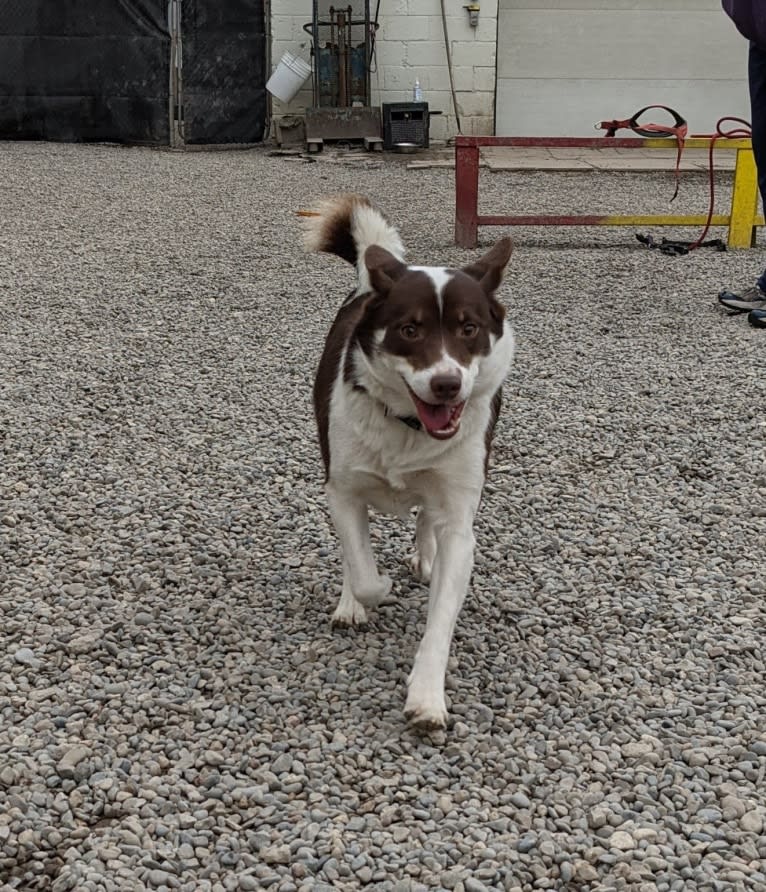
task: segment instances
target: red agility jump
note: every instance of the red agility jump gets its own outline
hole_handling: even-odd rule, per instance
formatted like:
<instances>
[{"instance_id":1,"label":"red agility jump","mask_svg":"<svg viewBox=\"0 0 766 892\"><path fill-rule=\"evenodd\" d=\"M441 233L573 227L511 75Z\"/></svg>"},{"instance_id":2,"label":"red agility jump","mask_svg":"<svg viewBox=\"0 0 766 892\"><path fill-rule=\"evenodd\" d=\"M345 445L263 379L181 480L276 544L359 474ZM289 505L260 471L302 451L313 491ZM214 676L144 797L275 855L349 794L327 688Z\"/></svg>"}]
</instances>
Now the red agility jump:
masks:
<instances>
[{"instance_id":1,"label":"red agility jump","mask_svg":"<svg viewBox=\"0 0 766 892\"><path fill-rule=\"evenodd\" d=\"M475 137L457 136L455 143L456 193L455 244L461 247L472 248L477 246L479 226L610 225L643 226L650 225L673 226L704 226L708 221L707 215L547 215L504 216L478 214L479 154L481 146L581 148L671 148L674 144L665 138L614 138L524 137ZM757 176L750 138L717 138L715 149L737 150L737 155L730 215L711 215L709 223L714 226L728 226L728 247L751 247L755 241L756 226L764 225L764 218L757 213ZM687 148L710 148L710 137L691 137L684 142Z\"/></svg>"}]
</instances>

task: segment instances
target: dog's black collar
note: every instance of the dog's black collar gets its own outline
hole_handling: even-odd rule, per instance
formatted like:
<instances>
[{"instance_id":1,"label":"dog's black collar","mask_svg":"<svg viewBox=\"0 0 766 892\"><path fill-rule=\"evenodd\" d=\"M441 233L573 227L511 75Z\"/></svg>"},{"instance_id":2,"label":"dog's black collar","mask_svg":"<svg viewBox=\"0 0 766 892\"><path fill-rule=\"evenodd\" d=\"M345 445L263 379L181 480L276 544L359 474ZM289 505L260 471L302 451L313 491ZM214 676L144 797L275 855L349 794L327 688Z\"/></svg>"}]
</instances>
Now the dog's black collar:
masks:
<instances>
[{"instance_id":1,"label":"dog's black collar","mask_svg":"<svg viewBox=\"0 0 766 892\"><path fill-rule=\"evenodd\" d=\"M422 430L423 426L419 419L415 416L404 416L393 415L388 407L384 406L384 415L394 417L414 430Z\"/></svg>"},{"instance_id":2,"label":"dog's black collar","mask_svg":"<svg viewBox=\"0 0 766 892\"><path fill-rule=\"evenodd\" d=\"M419 431L423 429L423 426L419 419L415 416L399 416L393 413L391 409L383 403L384 417L392 417L402 422L413 430ZM356 382L353 386L353 390L369 395L368 391L361 385Z\"/></svg>"}]
</instances>

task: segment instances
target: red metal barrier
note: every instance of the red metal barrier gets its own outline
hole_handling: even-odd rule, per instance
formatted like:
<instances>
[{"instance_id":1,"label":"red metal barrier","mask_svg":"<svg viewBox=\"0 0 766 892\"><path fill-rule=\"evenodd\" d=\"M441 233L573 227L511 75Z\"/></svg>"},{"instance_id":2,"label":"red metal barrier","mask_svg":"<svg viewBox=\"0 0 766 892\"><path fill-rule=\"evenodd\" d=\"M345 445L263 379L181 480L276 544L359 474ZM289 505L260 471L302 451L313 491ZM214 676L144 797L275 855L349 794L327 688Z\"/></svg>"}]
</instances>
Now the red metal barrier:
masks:
<instances>
[{"instance_id":1,"label":"red metal barrier","mask_svg":"<svg viewBox=\"0 0 766 892\"><path fill-rule=\"evenodd\" d=\"M483 137L458 136L455 141L456 198L455 219L455 244L461 247L472 248L477 246L479 225L582 225L646 225L703 226L708 219L706 215L536 215L532 216L482 215L478 214L479 160L480 147L595 148L674 148L675 140L660 138ZM755 225L763 225L763 218L757 216L757 191L750 138L718 139L716 148L738 150L731 215L713 215L710 221L713 226L729 226L729 246L746 247L754 242ZM710 137L692 137L684 141L687 148L709 148Z\"/></svg>"}]
</instances>

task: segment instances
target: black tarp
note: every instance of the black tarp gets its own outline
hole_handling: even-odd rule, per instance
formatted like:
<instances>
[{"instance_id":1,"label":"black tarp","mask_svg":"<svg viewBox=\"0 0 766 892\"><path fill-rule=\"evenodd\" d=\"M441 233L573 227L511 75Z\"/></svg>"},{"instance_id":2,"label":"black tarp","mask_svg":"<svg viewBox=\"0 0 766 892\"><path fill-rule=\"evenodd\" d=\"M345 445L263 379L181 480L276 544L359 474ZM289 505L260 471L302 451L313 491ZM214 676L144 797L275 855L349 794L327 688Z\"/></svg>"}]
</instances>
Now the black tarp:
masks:
<instances>
[{"instance_id":1,"label":"black tarp","mask_svg":"<svg viewBox=\"0 0 766 892\"><path fill-rule=\"evenodd\" d=\"M168 144L170 140L170 41L167 0L0 0L0 139L37 139ZM257 142L263 138L266 120L264 0L181 0L181 29L183 62L181 106L184 110L183 138L190 143Z\"/></svg>"},{"instance_id":2,"label":"black tarp","mask_svg":"<svg viewBox=\"0 0 766 892\"><path fill-rule=\"evenodd\" d=\"M169 138L169 71L170 39L167 26L167 0L0 0L0 137L73 141L94 140L168 144Z\"/></svg>"},{"instance_id":3,"label":"black tarp","mask_svg":"<svg viewBox=\"0 0 766 892\"><path fill-rule=\"evenodd\" d=\"M248 143L260 141L264 135L267 104L265 86L266 41L263 0L182 0L181 26L183 53L183 92L184 141L190 143Z\"/></svg>"}]
</instances>

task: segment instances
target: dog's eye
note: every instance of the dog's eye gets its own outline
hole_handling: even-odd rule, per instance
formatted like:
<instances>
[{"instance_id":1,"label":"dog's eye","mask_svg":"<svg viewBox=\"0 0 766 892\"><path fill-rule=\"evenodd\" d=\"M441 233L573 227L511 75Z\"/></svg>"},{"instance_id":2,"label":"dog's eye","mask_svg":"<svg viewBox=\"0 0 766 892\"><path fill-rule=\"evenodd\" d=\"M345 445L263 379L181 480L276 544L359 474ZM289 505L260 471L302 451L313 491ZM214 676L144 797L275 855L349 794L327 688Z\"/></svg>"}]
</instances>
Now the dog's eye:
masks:
<instances>
[{"instance_id":1,"label":"dog's eye","mask_svg":"<svg viewBox=\"0 0 766 892\"><path fill-rule=\"evenodd\" d=\"M472 337L476 335L478 331L478 327L475 323L469 322L463 323L462 332L463 336L468 338Z\"/></svg>"},{"instance_id":2,"label":"dog's eye","mask_svg":"<svg viewBox=\"0 0 766 892\"><path fill-rule=\"evenodd\" d=\"M411 323L404 324L400 328L400 332L403 337L410 340L417 338L419 333L418 328L415 324Z\"/></svg>"}]
</instances>

